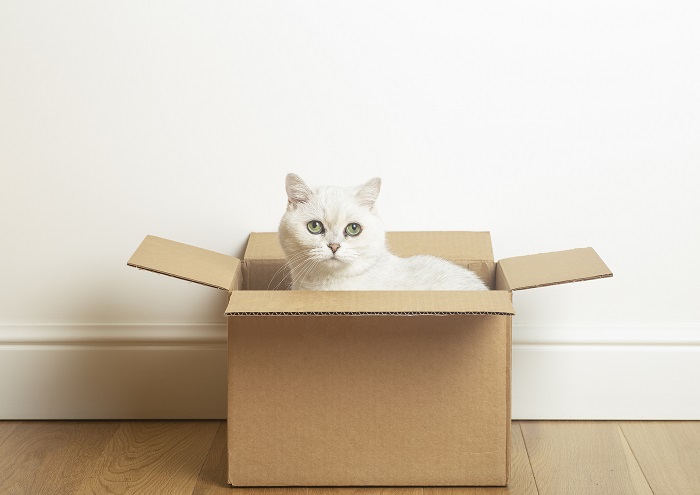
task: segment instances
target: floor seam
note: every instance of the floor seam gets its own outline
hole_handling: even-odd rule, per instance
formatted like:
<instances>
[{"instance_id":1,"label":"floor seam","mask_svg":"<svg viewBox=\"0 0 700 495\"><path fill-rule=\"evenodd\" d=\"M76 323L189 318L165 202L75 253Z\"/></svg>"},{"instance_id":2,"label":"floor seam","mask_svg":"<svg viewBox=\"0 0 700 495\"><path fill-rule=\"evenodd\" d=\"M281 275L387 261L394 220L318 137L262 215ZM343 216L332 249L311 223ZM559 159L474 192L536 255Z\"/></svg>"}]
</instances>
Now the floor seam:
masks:
<instances>
[{"instance_id":1,"label":"floor seam","mask_svg":"<svg viewBox=\"0 0 700 495\"><path fill-rule=\"evenodd\" d=\"M626 443L643 477L652 494L654 495L655 493L638 459L637 456L625 433L619 422L616 422L617 427Z\"/></svg>"},{"instance_id":2,"label":"floor seam","mask_svg":"<svg viewBox=\"0 0 700 495\"><path fill-rule=\"evenodd\" d=\"M537 494L540 495L540 491L534 469L532 465L532 462L523 430L522 429L522 423L518 421L518 426L523 444L525 448L525 452L531 472Z\"/></svg>"}]
</instances>

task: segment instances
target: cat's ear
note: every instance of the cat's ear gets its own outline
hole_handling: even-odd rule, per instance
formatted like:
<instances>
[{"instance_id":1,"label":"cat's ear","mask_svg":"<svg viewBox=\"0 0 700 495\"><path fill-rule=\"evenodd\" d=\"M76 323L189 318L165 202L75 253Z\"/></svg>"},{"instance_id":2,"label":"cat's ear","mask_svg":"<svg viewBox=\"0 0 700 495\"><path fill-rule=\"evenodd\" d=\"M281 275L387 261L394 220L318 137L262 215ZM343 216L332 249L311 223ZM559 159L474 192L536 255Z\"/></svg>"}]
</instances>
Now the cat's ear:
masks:
<instances>
[{"instance_id":1,"label":"cat's ear","mask_svg":"<svg viewBox=\"0 0 700 495\"><path fill-rule=\"evenodd\" d=\"M286 190L288 197L289 206L295 206L301 203L305 203L309 201L313 193L304 181L296 174L291 173L286 176Z\"/></svg>"},{"instance_id":2,"label":"cat's ear","mask_svg":"<svg viewBox=\"0 0 700 495\"><path fill-rule=\"evenodd\" d=\"M370 209L373 209L381 188L381 179L376 177L371 179L358 188L357 192L355 194L360 204Z\"/></svg>"}]
</instances>

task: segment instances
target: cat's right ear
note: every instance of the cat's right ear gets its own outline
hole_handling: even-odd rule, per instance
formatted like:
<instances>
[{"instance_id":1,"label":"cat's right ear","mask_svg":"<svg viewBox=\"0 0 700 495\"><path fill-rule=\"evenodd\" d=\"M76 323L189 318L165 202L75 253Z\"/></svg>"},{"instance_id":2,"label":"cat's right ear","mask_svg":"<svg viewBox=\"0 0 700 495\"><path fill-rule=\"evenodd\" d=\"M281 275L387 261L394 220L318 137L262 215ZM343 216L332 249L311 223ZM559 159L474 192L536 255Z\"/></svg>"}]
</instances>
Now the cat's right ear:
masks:
<instances>
[{"instance_id":1,"label":"cat's right ear","mask_svg":"<svg viewBox=\"0 0 700 495\"><path fill-rule=\"evenodd\" d=\"M286 176L286 190L288 198L288 207L294 207L301 203L305 203L309 201L313 193L304 181L296 174L291 173Z\"/></svg>"},{"instance_id":2,"label":"cat's right ear","mask_svg":"<svg viewBox=\"0 0 700 495\"><path fill-rule=\"evenodd\" d=\"M381 188L381 178L376 177L371 179L357 189L356 196L360 204L371 210L373 209Z\"/></svg>"}]
</instances>

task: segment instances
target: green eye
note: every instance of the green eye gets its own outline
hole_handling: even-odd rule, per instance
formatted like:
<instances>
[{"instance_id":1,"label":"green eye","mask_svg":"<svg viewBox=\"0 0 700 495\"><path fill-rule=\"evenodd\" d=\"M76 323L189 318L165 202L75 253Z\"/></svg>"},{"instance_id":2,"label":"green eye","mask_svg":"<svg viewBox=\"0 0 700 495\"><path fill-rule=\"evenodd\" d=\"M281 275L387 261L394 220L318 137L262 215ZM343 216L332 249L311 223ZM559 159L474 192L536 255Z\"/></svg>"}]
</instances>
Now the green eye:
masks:
<instances>
[{"instance_id":1,"label":"green eye","mask_svg":"<svg viewBox=\"0 0 700 495\"><path fill-rule=\"evenodd\" d=\"M351 236L355 236L359 235L362 231L362 227L359 224L355 223L351 223L346 226L345 230L346 234Z\"/></svg>"},{"instance_id":2,"label":"green eye","mask_svg":"<svg viewBox=\"0 0 700 495\"><path fill-rule=\"evenodd\" d=\"M324 228L322 223L316 220L311 221L307 223L307 228L310 233L315 234L320 234L324 232Z\"/></svg>"}]
</instances>

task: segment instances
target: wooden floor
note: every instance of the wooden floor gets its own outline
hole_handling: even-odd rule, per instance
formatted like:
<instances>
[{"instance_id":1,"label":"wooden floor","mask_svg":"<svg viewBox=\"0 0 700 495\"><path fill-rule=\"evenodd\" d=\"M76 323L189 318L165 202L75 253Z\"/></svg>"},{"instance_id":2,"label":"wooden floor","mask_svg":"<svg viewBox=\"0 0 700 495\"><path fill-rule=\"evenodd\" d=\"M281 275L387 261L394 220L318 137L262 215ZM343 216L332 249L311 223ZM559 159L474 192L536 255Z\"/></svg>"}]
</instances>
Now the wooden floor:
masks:
<instances>
[{"instance_id":1,"label":"wooden floor","mask_svg":"<svg viewBox=\"0 0 700 495\"><path fill-rule=\"evenodd\" d=\"M457 495L496 494L584 495L595 494L663 494L686 495L700 494L700 422L513 422L512 484L507 488L414 488L232 489L226 486L225 423L220 421L114 422L83 422L0 422L0 494L130 494L207 495L222 494L253 495L375 495Z\"/></svg>"}]
</instances>

